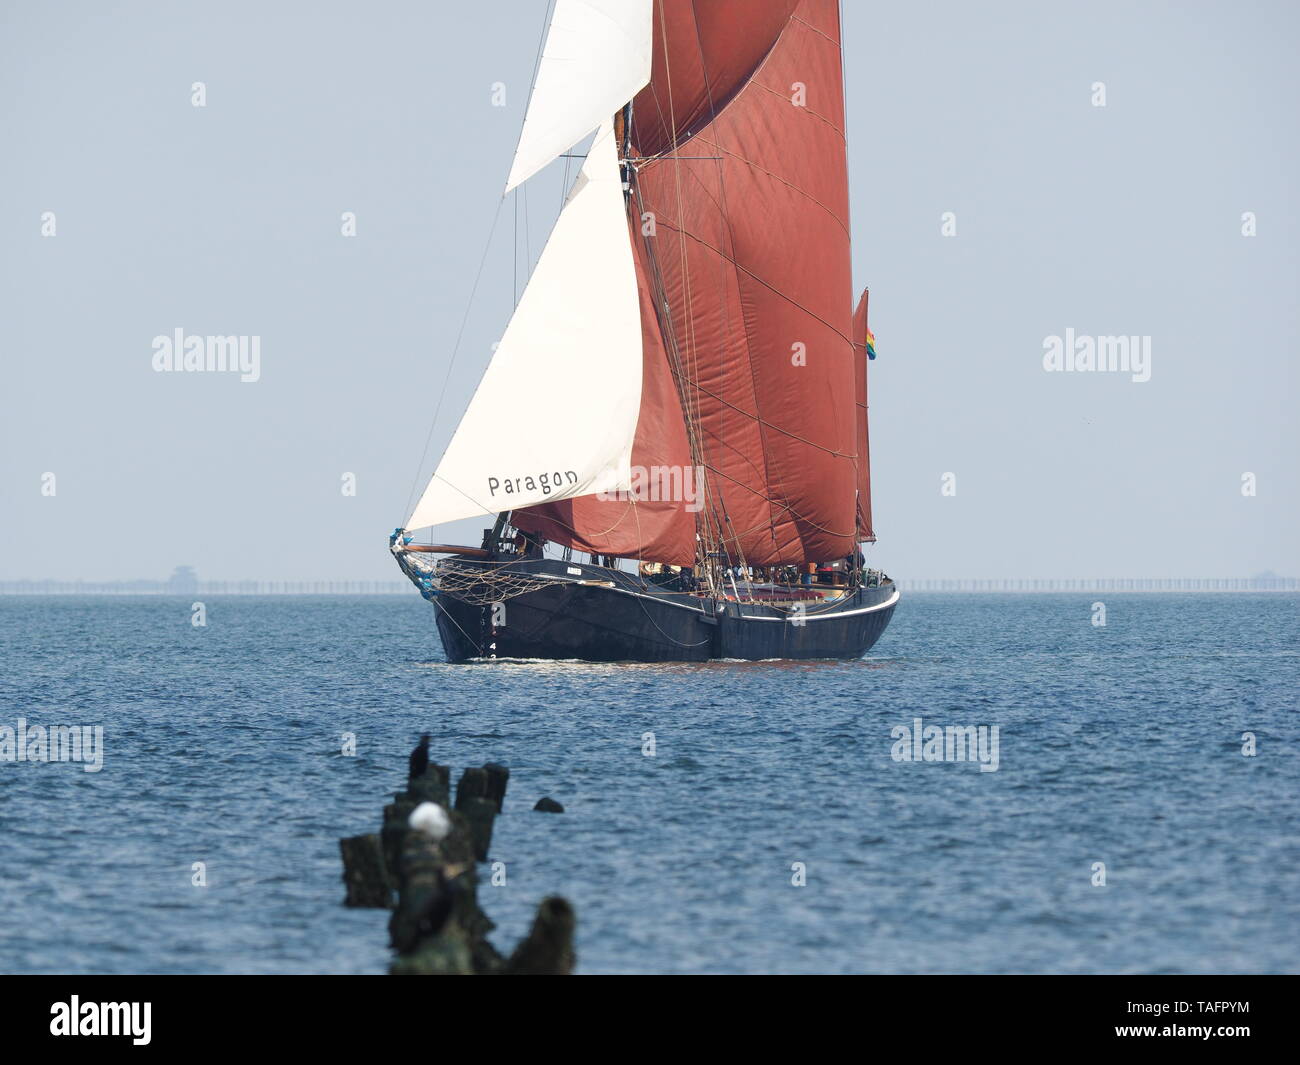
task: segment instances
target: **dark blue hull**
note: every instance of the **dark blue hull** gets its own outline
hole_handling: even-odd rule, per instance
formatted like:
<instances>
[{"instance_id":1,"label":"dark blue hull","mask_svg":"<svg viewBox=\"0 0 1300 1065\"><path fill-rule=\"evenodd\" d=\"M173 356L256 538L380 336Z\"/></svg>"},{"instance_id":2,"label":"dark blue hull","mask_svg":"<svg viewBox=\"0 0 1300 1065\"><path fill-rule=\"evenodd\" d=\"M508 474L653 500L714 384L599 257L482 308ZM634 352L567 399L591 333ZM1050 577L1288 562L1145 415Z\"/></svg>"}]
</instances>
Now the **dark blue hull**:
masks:
<instances>
[{"instance_id":1,"label":"dark blue hull","mask_svg":"<svg viewBox=\"0 0 1300 1065\"><path fill-rule=\"evenodd\" d=\"M533 587L495 603L482 603L482 594L464 599L445 593L434 596L438 628L450 662L498 658L657 662L721 659L857 659L872 646L887 626L899 598L893 582L862 588L830 607L814 602L800 615L755 603L719 601L645 583L634 575L594 566L539 560L515 563L508 570L532 579Z\"/></svg>"}]
</instances>

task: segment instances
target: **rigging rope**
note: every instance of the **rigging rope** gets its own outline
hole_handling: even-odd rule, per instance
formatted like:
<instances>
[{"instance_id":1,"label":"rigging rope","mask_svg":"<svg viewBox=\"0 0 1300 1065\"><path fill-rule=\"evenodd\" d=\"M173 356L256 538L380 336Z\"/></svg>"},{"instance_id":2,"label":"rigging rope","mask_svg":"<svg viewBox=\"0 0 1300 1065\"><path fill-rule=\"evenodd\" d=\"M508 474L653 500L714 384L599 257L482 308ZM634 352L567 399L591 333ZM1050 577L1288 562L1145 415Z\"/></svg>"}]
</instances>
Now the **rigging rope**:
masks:
<instances>
[{"instance_id":1,"label":"rigging rope","mask_svg":"<svg viewBox=\"0 0 1300 1065\"><path fill-rule=\"evenodd\" d=\"M430 445L446 395L450 377L457 358L487 259L505 198L501 197L498 201L488 235L452 351L426 439L411 487L402 521L411 513L416 491L419 486L421 472L424 468Z\"/></svg>"}]
</instances>

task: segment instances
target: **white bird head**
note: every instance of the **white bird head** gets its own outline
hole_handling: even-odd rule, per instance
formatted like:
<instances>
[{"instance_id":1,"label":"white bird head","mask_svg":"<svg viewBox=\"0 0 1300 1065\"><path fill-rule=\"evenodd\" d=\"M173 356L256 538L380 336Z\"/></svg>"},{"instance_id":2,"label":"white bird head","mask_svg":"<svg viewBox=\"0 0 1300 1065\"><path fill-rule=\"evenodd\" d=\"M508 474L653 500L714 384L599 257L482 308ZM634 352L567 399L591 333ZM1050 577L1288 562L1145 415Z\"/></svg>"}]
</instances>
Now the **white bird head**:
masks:
<instances>
[{"instance_id":1,"label":"white bird head","mask_svg":"<svg viewBox=\"0 0 1300 1065\"><path fill-rule=\"evenodd\" d=\"M447 813L440 805L427 801L419 804L411 813L408 820L410 828L422 832L436 841L441 841L450 831L451 823Z\"/></svg>"}]
</instances>

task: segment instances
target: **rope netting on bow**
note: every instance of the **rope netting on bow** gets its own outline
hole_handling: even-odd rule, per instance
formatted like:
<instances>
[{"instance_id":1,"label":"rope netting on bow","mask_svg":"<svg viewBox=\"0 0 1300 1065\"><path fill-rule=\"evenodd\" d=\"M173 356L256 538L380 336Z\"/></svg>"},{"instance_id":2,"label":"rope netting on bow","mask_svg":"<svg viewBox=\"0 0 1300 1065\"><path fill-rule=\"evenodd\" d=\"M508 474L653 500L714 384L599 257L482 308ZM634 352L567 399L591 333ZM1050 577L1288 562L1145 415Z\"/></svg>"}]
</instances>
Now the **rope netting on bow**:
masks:
<instances>
[{"instance_id":1,"label":"rope netting on bow","mask_svg":"<svg viewBox=\"0 0 1300 1065\"><path fill-rule=\"evenodd\" d=\"M451 558L433 559L408 553L397 556L402 569L428 600L443 594L471 605L490 605L545 587L553 582L544 577L508 570L511 563L467 560Z\"/></svg>"}]
</instances>

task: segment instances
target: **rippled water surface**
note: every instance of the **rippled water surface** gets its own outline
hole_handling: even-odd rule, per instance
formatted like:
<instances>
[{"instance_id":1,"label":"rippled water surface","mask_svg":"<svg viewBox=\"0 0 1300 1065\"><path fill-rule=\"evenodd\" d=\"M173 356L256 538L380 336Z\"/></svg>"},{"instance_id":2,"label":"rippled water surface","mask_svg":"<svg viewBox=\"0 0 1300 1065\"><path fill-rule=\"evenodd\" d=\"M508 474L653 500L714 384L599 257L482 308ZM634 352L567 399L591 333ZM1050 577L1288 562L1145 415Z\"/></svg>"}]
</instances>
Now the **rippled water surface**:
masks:
<instances>
[{"instance_id":1,"label":"rippled water surface","mask_svg":"<svg viewBox=\"0 0 1300 1065\"><path fill-rule=\"evenodd\" d=\"M375 830L418 731L433 732L433 757L456 767L501 760L513 771L491 850L506 866L507 885L481 888L501 948L513 946L543 894L566 893L577 907L582 972L1300 971L1299 597L1287 595L1111 595L1105 628L1090 624L1093 595L916 595L906 597L872 655L856 663L719 663L673 666L506 663L454 666L443 663L430 608L418 598L211 598L206 628L190 625L190 601L170 598L0 598L0 725L103 725L104 767L0 762L0 969L11 972L383 972L388 960L384 912L343 908L337 837ZM893 761L891 727L924 723L999 726L999 768ZM563 816L530 811L542 794L565 803ZM193 862L206 862L208 887L191 886ZM340 736L356 733L358 755L342 756ZM1257 736L1258 755L1242 757L1245 731ZM1092 886L1094 862L1106 863L1106 886ZM806 887L791 886L795 862L806 866ZM644 733L654 732L656 755L642 755Z\"/></svg>"}]
</instances>

